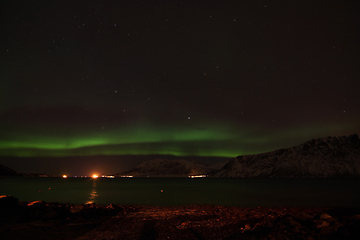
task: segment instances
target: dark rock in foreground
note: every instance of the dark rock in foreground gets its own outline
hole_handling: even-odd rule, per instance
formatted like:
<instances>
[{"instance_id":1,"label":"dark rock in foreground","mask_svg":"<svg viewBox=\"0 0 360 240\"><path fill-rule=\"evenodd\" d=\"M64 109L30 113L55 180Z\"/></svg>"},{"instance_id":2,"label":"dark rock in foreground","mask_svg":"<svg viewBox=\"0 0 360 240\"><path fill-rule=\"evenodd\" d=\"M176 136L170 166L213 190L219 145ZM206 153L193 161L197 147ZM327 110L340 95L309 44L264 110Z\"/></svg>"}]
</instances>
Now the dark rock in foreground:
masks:
<instances>
[{"instance_id":1,"label":"dark rock in foreground","mask_svg":"<svg viewBox=\"0 0 360 240\"><path fill-rule=\"evenodd\" d=\"M81 240L92 239L125 239L129 240L142 239L217 239L349 239L360 239L359 229L360 225L360 208L249 208L197 205L173 207L139 206L135 207L110 205L106 206L98 206L94 204L84 205L77 205L53 203L47 203L39 201L33 202L19 202L16 210L5 217L1 214L0 239L76 239ZM9 199L10 204L15 203L13 199Z\"/></svg>"},{"instance_id":2,"label":"dark rock in foreground","mask_svg":"<svg viewBox=\"0 0 360 240\"><path fill-rule=\"evenodd\" d=\"M107 205L107 206L92 204L77 205L57 203L49 203L41 201L25 202L20 202L15 198L11 196L0 196L0 239L75 239L103 223L107 219L114 216L120 216L127 212L131 212L133 207L124 207L116 205Z\"/></svg>"},{"instance_id":3,"label":"dark rock in foreground","mask_svg":"<svg viewBox=\"0 0 360 240\"><path fill-rule=\"evenodd\" d=\"M214 177L249 178L258 177L360 177L360 138L355 134L347 137L331 137L318 139L314 139L297 146L261 154L251 155L239 156L230 161L220 170L213 174Z\"/></svg>"},{"instance_id":4,"label":"dark rock in foreground","mask_svg":"<svg viewBox=\"0 0 360 240\"><path fill-rule=\"evenodd\" d=\"M98 220L103 217L116 215L123 211L126 211L124 207L117 205L109 205L83 204L81 205L65 204L53 202L48 203L43 201L19 202L18 199L12 196L0 196L0 208L1 212L0 219L0 224L13 223L21 223L38 220L46 221L50 220L55 221L60 221L71 222L80 220Z\"/></svg>"}]
</instances>

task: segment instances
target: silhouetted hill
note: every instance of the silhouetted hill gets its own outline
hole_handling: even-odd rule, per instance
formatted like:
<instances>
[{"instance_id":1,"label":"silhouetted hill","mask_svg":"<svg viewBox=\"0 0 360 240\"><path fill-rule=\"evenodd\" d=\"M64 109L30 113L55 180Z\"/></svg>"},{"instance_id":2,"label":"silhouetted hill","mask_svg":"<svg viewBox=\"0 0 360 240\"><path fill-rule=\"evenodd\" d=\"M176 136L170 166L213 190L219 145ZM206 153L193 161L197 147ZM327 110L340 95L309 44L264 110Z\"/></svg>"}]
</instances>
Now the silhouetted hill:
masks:
<instances>
[{"instance_id":1,"label":"silhouetted hill","mask_svg":"<svg viewBox=\"0 0 360 240\"><path fill-rule=\"evenodd\" d=\"M14 170L7 167L1 164L0 165L0 175L3 176L18 175L18 173Z\"/></svg>"},{"instance_id":2,"label":"silhouetted hill","mask_svg":"<svg viewBox=\"0 0 360 240\"><path fill-rule=\"evenodd\" d=\"M129 171L116 174L117 175L131 175L135 177L187 177L190 175L209 174L213 169L203 164L191 162L191 161L180 159L169 160L161 159L153 159L155 160L150 160L142 162L133 169Z\"/></svg>"},{"instance_id":3,"label":"silhouetted hill","mask_svg":"<svg viewBox=\"0 0 360 240\"><path fill-rule=\"evenodd\" d=\"M358 135L355 134L350 136L321 138L317 139L313 139L297 146L261 154L239 156L231 160L221 169L212 175L216 177L247 178L258 177L360 177L360 141Z\"/></svg>"}]
</instances>

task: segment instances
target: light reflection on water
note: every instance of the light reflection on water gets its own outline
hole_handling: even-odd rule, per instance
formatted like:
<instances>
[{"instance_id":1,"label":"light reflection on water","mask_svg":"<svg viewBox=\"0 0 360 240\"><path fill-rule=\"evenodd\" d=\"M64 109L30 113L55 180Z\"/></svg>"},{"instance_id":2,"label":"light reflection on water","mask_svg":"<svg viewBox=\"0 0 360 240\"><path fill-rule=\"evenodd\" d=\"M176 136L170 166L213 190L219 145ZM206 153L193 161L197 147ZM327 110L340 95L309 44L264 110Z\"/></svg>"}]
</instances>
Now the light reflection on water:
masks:
<instances>
[{"instance_id":1,"label":"light reflection on water","mask_svg":"<svg viewBox=\"0 0 360 240\"><path fill-rule=\"evenodd\" d=\"M7 178L0 178L0 195L13 195L21 201L33 201L40 200L50 202L56 202L78 204L92 203L99 204L146 205L178 205L207 204L248 207L261 206L276 206L280 207L293 206L360 206L360 179L240 179L192 179L188 178L180 179L166 178L162 179L158 178L117 178L113 179L101 178L96 179L74 178Z\"/></svg>"},{"instance_id":2,"label":"light reflection on water","mask_svg":"<svg viewBox=\"0 0 360 240\"><path fill-rule=\"evenodd\" d=\"M95 203L95 201L98 196L96 189L96 179L93 179L93 187L90 193L90 195L88 199L85 204L91 204Z\"/></svg>"}]
</instances>

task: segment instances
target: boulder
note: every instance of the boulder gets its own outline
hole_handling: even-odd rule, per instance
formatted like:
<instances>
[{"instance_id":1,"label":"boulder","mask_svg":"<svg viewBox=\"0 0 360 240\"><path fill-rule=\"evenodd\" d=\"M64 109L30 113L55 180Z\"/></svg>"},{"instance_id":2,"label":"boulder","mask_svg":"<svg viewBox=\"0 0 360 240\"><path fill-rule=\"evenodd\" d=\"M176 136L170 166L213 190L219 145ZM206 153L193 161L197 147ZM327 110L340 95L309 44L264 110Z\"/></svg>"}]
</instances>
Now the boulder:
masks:
<instances>
[{"instance_id":1,"label":"boulder","mask_svg":"<svg viewBox=\"0 0 360 240\"><path fill-rule=\"evenodd\" d=\"M328 219L333 217L331 216L325 212L321 214L320 219L324 220Z\"/></svg>"},{"instance_id":2,"label":"boulder","mask_svg":"<svg viewBox=\"0 0 360 240\"><path fill-rule=\"evenodd\" d=\"M252 229L250 225L251 224L246 224L244 228L246 230L251 230Z\"/></svg>"},{"instance_id":3,"label":"boulder","mask_svg":"<svg viewBox=\"0 0 360 240\"><path fill-rule=\"evenodd\" d=\"M0 196L0 208L5 208L3 209L10 207L17 207L19 206L19 202L18 199L12 196L8 195L4 195Z\"/></svg>"},{"instance_id":4,"label":"boulder","mask_svg":"<svg viewBox=\"0 0 360 240\"><path fill-rule=\"evenodd\" d=\"M6 195L2 195L4 196L0 196L0 222L4 222L9 221L9 220L12 216L16 215L19 209L19 203L18 199L12 196Z\"/></svg>"},{"instance_id":5,"label":"boulder","mask_svg":"<svg viewBox=\"0 0 360 240\"><path fill-rule=\"evenodd\" d=\"M329 223L323 220L321 220L316 224L316 228L321 228L326 227L330 225Z\"/></svg>"}]
</instances>

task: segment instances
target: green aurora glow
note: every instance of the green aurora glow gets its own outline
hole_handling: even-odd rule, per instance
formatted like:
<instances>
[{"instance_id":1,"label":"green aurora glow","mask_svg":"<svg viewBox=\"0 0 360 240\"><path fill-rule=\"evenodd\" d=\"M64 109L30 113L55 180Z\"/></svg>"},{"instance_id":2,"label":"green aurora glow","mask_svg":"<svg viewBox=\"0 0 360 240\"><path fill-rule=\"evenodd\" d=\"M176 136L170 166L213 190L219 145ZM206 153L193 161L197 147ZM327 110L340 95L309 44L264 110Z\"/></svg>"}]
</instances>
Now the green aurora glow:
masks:
<instances>
[{"instance_id":1,"label":"green aurora glow","mask_svg":"<svg viewBox=\"0 0 360 240\"><path fill-rule=\"evenodd\" d=\"M350 126L328 125L324 125L309 127L283 129L276 131L263 131L262 135L258 133L259 129L255 126L251 127L247 127L231 126L229 123L226 127L212 126L207 126L203 128L198 128L187 126L176 129L175 127L142 126L138 126L131 128L106 128L99 130L88 130L83 127L73 128L60 128L56 131L46 131L40 127L31 129L32 131L26 130L11 132L11 136L8 135L6 140L0 140L0 156L6 156L28 157L71 156L117 155L147 155L154 154L182 156L234 157L240 155L260 153L269 151L284 147L289 147L318 136L333 131L343 130ZM290 137L296 135L296 141ZM57 134L60 130L63 134ZM48 134L40 134L44 132Z\"/></svg>"}]
</instances>

